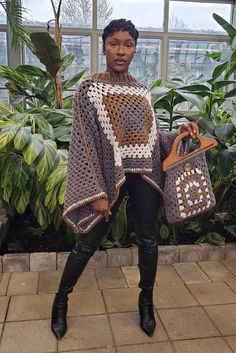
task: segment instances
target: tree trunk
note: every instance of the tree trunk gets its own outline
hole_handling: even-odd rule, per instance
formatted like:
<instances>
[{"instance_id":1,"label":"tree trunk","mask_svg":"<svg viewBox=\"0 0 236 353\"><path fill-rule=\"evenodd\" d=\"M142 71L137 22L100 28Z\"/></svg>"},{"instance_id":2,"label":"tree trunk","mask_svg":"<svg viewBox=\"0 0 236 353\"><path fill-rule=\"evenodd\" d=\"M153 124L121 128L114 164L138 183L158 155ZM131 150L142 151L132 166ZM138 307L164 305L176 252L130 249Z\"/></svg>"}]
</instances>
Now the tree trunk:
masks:
<instances>
[{"instance_id":1,"label":"tree trunk","mask_svg":"<svg viewBox=\"0 0 236 353\"><path fill-rule=\"evenodd\" d=\"M63 108L62 93L62 85L61 74L61 70L58 70L58 71L55 77L55 81L56 97L56 108L60 108L59 109ZM61 48L62 37L61 32L61 25L59 26L60 25L56 23L55 32L55 41L60 50Z\"/></svg>"}]
</instances>

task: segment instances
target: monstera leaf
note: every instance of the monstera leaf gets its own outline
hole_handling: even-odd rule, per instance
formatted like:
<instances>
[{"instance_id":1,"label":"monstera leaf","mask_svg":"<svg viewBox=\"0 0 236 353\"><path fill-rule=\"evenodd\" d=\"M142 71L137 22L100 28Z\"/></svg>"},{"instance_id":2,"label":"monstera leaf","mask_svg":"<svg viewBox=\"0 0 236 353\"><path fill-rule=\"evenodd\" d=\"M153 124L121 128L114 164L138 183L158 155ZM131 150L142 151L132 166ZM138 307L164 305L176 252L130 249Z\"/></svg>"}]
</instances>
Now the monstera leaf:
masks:
<instances>
[{"instance_id":1,"label":"monstera leaf","mask_svg":"<svg viewBox=\"0 0 236 353\"><path fill-rule=\"evenodd\" d=\"M60 51L59 47L57 46L55 41L48 33L44 32L34 32L36 33L31 33L30 36L32 42L34 46L34 50L41 63L44 64L48 72L55 78L55 77L63 62Z\"/></svg>"}]
</instances>

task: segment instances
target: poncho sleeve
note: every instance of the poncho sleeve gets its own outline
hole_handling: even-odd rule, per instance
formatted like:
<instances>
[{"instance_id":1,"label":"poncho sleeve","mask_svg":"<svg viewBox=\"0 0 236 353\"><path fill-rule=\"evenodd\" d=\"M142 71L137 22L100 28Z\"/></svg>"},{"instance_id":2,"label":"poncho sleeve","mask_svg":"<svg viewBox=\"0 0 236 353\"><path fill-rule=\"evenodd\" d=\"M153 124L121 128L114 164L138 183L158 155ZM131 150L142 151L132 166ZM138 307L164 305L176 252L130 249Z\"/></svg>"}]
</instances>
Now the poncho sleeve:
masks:
<instances>
[{"instance_id":1,"label":"poncho sleeve","mask_svg":"<svg viewBox=\"0 0 236 353\"><path fill-rule=\"evenodd\" d=\"M100 136L96 120L96 111L93 107L89 105L89 100L87 99L85 90L80 88L75 95L74 100L74 114L70 142L68 162L67 182L63 217L65 221L76 231L82 233L88 232L93 224L97 222L102 217L94 212L91 206L92 201L102 197L107 197L106 187L103 179L102 166L102 156L98 154L101 149Z\"/></svg>"}]
</instances>

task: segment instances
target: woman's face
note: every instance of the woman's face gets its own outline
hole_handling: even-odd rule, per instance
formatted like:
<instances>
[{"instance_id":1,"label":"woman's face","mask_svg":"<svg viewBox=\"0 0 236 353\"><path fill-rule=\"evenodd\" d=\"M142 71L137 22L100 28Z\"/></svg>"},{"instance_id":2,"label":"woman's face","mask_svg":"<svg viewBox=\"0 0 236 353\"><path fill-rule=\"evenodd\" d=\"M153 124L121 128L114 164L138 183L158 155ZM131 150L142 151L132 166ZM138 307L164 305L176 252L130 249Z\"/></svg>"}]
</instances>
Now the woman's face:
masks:
<instances>
[{"instance_id":1,"label":"woman's face","mask_svg":"<svg viewBox=\"0 0 236 353\"><path fill-rule=\"evenodd\" d=\"M135 42L131 35L126 31L119 31L115 32L105 39L104 52L106 56L107 66L107 70L116 72L120 73L124 73L128 71L128 67L132 60L135 52L136 47Z\"/></svg>"}]
</instances>

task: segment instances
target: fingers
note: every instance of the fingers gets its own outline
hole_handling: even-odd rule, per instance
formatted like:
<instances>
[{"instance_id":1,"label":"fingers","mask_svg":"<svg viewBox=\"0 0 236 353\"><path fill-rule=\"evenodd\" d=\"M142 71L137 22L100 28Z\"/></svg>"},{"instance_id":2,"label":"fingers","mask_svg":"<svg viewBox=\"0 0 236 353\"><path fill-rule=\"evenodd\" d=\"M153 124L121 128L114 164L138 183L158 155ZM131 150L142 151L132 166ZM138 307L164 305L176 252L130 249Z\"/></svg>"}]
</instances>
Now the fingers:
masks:
<instances>
[{"instance_id":1,"label":"fingers","mask_svg":"<svg viewBox=\"0 0 236 353\"><path fill-rule=\"evenodd\" d=\"M109 216L110 218L111 213L110 209L104 213L104 217L106 222L110 221L109 220Z\"/></svg>"},{"instance_id":2,"label":"fingers","mask_svg":"<svg viewBox=\"0 0 236 353\"><path fill-rule=\"evenodd\" d=\"M191 123L186 123L182 125L182 129L180 129L184 132L188 132L191 137L195 137L199 132L198 125L194 122L189 122Z\"/></svg>"},{"instance_id":3,"label":"fingers","mask_svg":"<svg viewBox=\"0 0 236 353\"><path fill-rule=\"evenodd\" d=\"M99 198L101 199L94 200L91 204L92 207L94 211L98 214L102 215L105 219L106 222L108 222L111 214L109 203L107 199L105 198Z\"/></svg>"}]
</instances>

